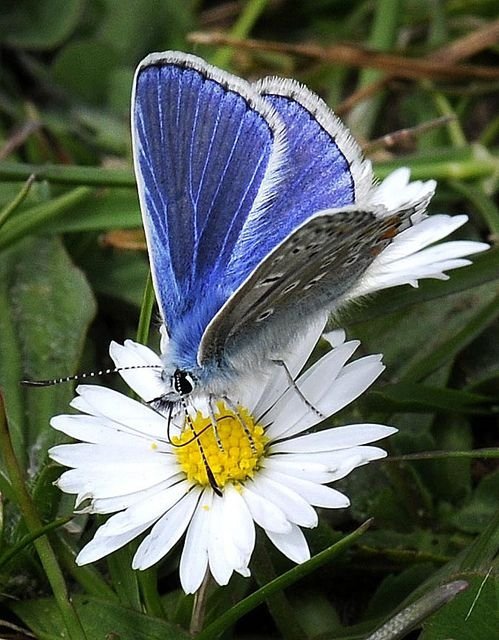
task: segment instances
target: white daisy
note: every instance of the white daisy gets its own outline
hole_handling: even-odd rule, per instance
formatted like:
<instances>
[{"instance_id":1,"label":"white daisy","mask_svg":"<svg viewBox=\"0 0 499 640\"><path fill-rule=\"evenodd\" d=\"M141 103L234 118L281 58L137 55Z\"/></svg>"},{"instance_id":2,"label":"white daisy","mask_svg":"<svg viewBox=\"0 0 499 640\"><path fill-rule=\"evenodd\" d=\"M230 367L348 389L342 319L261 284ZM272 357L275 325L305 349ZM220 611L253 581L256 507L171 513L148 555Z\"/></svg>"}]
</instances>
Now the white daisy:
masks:
<instances>
[{"instance_id":1,"label":"white daisy","mask_svg":"<svg viewBox=\"0 0 499 640\"><path fill-rule=\"evenodd\" d=\"M246 388L239 399L237 414L220 401L217 405L217 437L208 417L200 411L190 410L190 421L199 438L194 439L191 428L171 424L168 438L168 418L148 406L102 386L81 385L71 405L81 414L54 416L52 426L81 442L56 446L49 451L52 459L70 468L57 481L61 490L76 495L76 506L89 513L113 514L78 555L77 564L87 564L108 555L148 530L133 558L134 569L146 569L163 558L186 533L180 563L180 581L186 594L197 591L208 568L217 583L226 585L234 571L249 576L248 567L255 542L255 523L261 527L275 546L297 564L310 558L309 549L301 528L315 528L318 518L315 508L345 508L350 504L347 496L326 485L347 475L354 468L385 456L384 450L368 444L394 434L395 428L377 424L356 424L308 433L325 417L331 416L363 393L384 370L380 355L372 355L347 363L359 345L357 341L343 342L334 334L335 347L296 380L303 397L290 384L280 366L270 380L263 380L257 392L254 388L250 399ZM161 359L146 347L127 340L124 346L113 344L110 351L117 367L146 363L161 368ZM150 392L140 393L149 386L158 386L158 369L125 370L122 375L133 389L150 400ZM294 376L303 366L318 337L318 327L312 328L287 365ZM208 477L208 467L217 485Z\"/></svg>"},{"instance_id":2,"label":"white daisy","mask_svg":"<svg viewBox=\"0 0 499 640\"><path fill-rule=\"evenodd\" d=\"M417 287L419 279L432 278L444 280L449 278L445 271L469 265L471 261L463 257L489 249L489 244L473 241L452 241L430 246L449 235L468 221L467 215L450 216L446 215L427 215L423 213L416 213L412 218L412 226L396 236L390 245L381 252L366 271L355 287L348 295L349 300L383 289L405 284ZM375 188L369 196L369 204L382 205L389 210L406 208L420 201L429 202L434 192L436 185L435 180L410 182L410 169L402 167L389 174L385 180Z\"/></svg>"}]
</instances>

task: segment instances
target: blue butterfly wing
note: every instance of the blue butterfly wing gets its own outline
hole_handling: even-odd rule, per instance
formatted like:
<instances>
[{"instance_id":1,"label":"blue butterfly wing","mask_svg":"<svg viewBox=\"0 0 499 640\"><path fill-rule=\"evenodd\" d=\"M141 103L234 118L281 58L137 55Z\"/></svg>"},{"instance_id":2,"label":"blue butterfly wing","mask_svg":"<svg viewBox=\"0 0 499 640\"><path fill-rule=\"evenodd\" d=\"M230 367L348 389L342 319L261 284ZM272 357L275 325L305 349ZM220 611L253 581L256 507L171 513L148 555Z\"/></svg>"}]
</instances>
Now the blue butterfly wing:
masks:
<instances>
[{"instance_id":1,"label":"blue butterfly wing","mask_svg":"<svg viewBox=\"0 0 499 640\"><path fill-rule=\"evenodd\" d=\"M255 88L278 113L286 128L287 159L285 179L270 207L248 218L232 254L227 276L240 284L241 276L246 277L273 248L303 222L315 213L326 209L341 208L362 201L372 185L372 174L370 162L365 160L360 149L348 130L320 98L295 81L276 78L267 78L255 84Z\"/></svg>"},{"instance_id":2,"label":"blue butterfly wing","mask_svg":"<svg viewBox=\"0 0 499 640\"><path fill-rule=\"evenodd\" d=\"M257 216L273 196L283 156L283 127L273 108L247 83L208 65L199 58L181 53L169 52L149 56L140 64L135 77L132 107L132 125L135 169L156 294L161 312L177 350L188 366L195 358L202 332L239 283L223 283L223 274L249 214Z\"/></svg>"},{"instance_id":3,"label":"blue butterfly wing","mask_svg":"<svg viewBox=\"0 0 499 640\"><path fill-rule=\"evenodd\" d=\"M232 254L225 278L240 282L242 274L247 277L210 323L202 339L198 360L203 366L213 362L236 362L261 361L283 356L295 337L312 321L327 314L338 307L375 258L391 241L396 234L410 225L412 216L420 214L428 205L429 196L393 211L371 205L369 199L372 182L371 166L347 130L321 100L299 84L289 80L269 79L257 84L258 90L278 112L286 127L288 156L285 179L270 207L247 219Z\"/></svg>"}]
</instances>

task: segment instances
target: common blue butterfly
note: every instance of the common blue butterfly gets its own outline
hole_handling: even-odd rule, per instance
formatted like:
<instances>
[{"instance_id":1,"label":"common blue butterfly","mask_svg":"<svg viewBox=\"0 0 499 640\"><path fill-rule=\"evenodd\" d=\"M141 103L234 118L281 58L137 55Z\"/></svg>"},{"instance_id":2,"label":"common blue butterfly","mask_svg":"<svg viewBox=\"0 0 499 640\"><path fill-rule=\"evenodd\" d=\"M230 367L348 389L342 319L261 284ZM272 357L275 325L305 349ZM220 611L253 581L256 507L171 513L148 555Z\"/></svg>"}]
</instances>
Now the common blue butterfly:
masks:
<instances>
[{"instance_id":1,"label":"common blue butterfly","mask_svg":"<svg viewBox=\"0 0 499 640\"><path fill-rule=\"evenodd\" d=\"M170 338L163 360L164 401L172 404L189 395L230 396L232 388L248 375L266 374L276 361L285 361L297 337L313 322L324 321L329 313L337 309L380 251L426 207L431 196L428 192L409 204L392 210L370 200L374 188L371 166L346 128L319 97L295 81L270 77L252 84L214 67L195 56L178 52L154 53L142 60L135 74L132 102L132 133L135 169L154 285L161 314Z\"/></svg>"}]
</instances>

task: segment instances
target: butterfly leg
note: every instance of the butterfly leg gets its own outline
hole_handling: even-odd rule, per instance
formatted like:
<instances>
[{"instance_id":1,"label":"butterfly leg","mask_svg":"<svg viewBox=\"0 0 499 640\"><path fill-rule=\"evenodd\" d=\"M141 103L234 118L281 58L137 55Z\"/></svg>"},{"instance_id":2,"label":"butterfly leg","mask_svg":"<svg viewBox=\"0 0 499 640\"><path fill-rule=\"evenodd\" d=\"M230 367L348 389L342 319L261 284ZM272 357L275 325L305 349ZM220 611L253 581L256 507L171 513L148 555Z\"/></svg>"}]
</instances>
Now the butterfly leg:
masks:
<instances>
[{"instance_id":1,"label":"butterfly leg","mask_svg":"<svg viewBox=\"0 0 499 640\"><path fill-rule=\"evenodd\" d=\"M245 433L248 439L251 448L253 453L256 453L256 449L254 441L250 431L246 423L240 414L237 407L227 396L223 396L222 398L226 405L234 414L239 422Z\"/></svg>"},{"instance_id":2,"label":"butterfly leg","mask_svg":"<svg viewBox=\"0 0 499 640\"><path fill-rule=\"evenodd\" d=\"M208 402L208 409L210 420L212 426L213 432L217 445L218 449L223 453L224 452L224 448L218 433L218 421L215 415L215 395L210 394Z\"/></svg>"},{"instance_id":3,"label":"butterfly leg","mask_svg":"<svg viewBox=\"0 0 499 640\"><path fill-rule=\"evenodd\" d=\"M283 368L286 374L290 388L293 388L298 395L307 407L311 409L317 415L323 420L327 417L318 409L313 405L310 402L305 396L300 389L293 378L286 364L283 360L272 360L273 363Z\"/></svg>"}]
</instances>

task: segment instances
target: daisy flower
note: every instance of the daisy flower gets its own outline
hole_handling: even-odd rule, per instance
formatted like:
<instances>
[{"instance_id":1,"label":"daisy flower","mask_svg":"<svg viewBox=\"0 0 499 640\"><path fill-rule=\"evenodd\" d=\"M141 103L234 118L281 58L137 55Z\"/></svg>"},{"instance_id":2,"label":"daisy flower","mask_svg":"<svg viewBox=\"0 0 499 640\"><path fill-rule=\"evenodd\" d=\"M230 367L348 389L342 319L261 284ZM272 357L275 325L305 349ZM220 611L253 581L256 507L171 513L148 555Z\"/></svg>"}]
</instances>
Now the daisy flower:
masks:
<instances>
[{"instance_id":1,"label":"daisy flower","mask_svg":"<svg viewBox=\"0 0 499 640\"><path fill-rule=\"evenodd\" d=\"M302 528L316 527L318 520L316 508L347 508L350 499L328 484L348 475L354 468L385 456L385 451L369 444L395 433L395 428L377 424L357 424L325 429L311 433L310 429L342 409L365 391L384 370L380 355L365 356L349 363L360 342L339 340L337 332L324 337L337 345L296 380L297 389L290 386L286 373L278 367L274 376L242 389L232 408L220 400L216 407L216 431L203 407L190 407L188 417L180 413L169 425L167 417L150 406L98 385L80 385L71 406L81 413L53 417L51 426L80 442L56 446L49 451L52 459L69 468L56 483L62 491L76 495L76 507L88 513L113 514L76 557L79 565L99 560L146 532L135 554L132 567L143 570L160 561L185 534L180 563L180 581L186 594L197 591L208 569L219 585L226 585L234 571L247 577L258 524L273 544L291 560L300 564L311 556ZM161 358L145 346L127 340L123 346L112 342L110 351L116 366L149 365L157 368L122 371L123 378L146 401L151 399L151 389L160 389ZM302 369L323 327L312 327L287 364L293 377ZM166 347L167 336L164 330L162 349Z\"/></svg>"},{"instance_id":2,"label":"daisy flower","mask_svg":"<svg viewBox=\"0 0 499 640\"><path fill-rule=\"evenodd\" d=\"M452 233L467 222L468 215L428 215L418 212L412 218L412 226L396 236L388 247L379 254L347 297L353 299L382 289L405 284L417 287L419 279L430 278L445 280L449 278L445 271L469 265L472 262L464 257L489 249L489 244L473 241L452 241L433 245ZM410 169L402 167L389 174L368 196L368 200L371 205L380 205L389 210L403 209L420 202L429 202L436 188L435 180L410 182Z\"/></svg>"}]
</instances>

